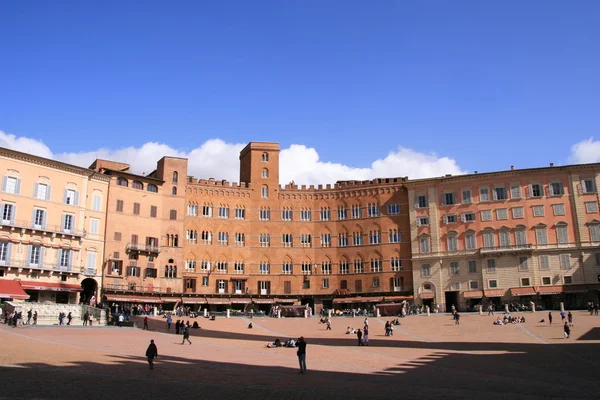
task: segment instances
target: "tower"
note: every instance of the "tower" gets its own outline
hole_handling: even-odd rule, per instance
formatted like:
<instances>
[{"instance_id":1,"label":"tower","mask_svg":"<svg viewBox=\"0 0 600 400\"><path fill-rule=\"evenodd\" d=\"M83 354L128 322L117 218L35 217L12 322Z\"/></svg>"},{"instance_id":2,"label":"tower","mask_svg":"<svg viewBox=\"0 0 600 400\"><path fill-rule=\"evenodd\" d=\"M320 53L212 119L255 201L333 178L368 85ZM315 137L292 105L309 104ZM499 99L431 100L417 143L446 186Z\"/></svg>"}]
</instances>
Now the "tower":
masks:
<instances>
[{"instance_id":1,"label":"tower","mask_svg":"<svg viewBox=\"0 0 600 400\"><path fill-rule=\"evenodd\" d=\"M279 156L280 148L278 143L262 142L251 142L240 152L240 182L251 183L254 190L253 192L258 194L262 198L267 199L276 198L279 185Z\"/></svg>"}]
</instances>

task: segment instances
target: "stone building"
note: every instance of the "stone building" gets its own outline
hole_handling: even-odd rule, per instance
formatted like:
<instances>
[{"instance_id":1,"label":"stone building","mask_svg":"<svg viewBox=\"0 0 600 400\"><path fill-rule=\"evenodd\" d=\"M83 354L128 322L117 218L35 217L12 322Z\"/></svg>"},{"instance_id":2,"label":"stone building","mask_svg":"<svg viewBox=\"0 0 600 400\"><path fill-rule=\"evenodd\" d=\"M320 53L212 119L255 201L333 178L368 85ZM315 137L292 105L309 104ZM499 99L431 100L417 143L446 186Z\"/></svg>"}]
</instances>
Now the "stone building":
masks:
<instances>
[{"instance_id":1,"label":"stone building","mask_svg":"<svg viewBox=\"0 0 600 400\"><path fill-rule=\"evenodd\" d=\"M104 233L109 178L91 170L11 150L0 148L0 174L2 178L0 203L0 296L6 299L27 299L33 302L44 302L77 304L81 301L88 302L98 297L97 289L102 286L102 262L104 258Z\"/></svg>"},{"instance_id":2,"label":"stone building","mask_svg":"<svg viewBox=\"0 0 600 400\"><path fill-rule=\"evenodd\" d=\"M586 301L598 301L597 291L600 287L600 228L597 187L600 182L600 164L539 168L445 177L410 181L406 183L410 212L415 299L417 303L429 305L440 304L443 309L449 310L453 304L460 309L470 309L483 302L485 307L489 304L519 303L528 306L532 302L543 308L556 309L562 301L569 307L583 306Z\"/></svg>"}]
</instances>

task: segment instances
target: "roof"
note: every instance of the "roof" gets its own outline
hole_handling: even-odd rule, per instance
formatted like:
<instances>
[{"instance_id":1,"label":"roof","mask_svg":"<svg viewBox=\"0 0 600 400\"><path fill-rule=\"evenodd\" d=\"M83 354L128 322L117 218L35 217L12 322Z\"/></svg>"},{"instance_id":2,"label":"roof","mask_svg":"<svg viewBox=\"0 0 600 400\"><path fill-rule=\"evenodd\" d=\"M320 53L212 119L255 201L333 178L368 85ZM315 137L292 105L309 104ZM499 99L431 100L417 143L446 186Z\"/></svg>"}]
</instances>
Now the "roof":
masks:
<instances>
[{"instance_id":1,"label":"roof","mask_svg":"<svg viewBox=\"0 0 600 400\"><path fill-rule=\"evenodd\" d=\"M22 299L24 300L29 299L30 296L26 293L25 293L23 289L19 283L19 281L11 280L0 280L0 298L5 299Z\"/></svg>"},{"instance_id":2,"label":"roof","mask_svg":"<svg viewBox=\"0 0 600 400\"><path fill-rule=\"evenodd\" d=\"M147 176L134 174L132 173L116 170L105 168L102 170L105 171L109 172L109 173L105 175L126 176L127 176L131 178L136 178L142 180L147 180L163 184L165 181L155 178Z\"/></svg>"}]
</instances>

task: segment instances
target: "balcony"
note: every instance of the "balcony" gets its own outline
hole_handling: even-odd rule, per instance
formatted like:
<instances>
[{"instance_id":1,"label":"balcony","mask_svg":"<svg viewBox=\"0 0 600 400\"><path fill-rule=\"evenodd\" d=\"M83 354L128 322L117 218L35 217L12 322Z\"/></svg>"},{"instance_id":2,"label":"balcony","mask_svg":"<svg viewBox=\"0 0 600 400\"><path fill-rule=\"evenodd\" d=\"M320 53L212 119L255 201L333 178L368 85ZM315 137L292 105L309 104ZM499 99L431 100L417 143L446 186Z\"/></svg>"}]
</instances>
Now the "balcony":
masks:
<instances>
[{"instance_id":1,"label":"balcony","mask_svg":"<svg viewBox=\"0 0 600 400\"><path fill-rule=\"evenodd\" d=\"M98 273L96 273L96 269L93 267L86 267L82 266L80 270L82 274L83 274L87 276L94 276Z\"/></svg>"},{"instance_id":2,"label":"balcony","mask_svg":"<svg viewBox=\"0 0 600 400\"><path fill-rule=\"evenodd\" d=\"M137 285L124 284L110 285L106 284L104 288L105 291L119 292L128 293L141 293L156 294L167 293L159 287L151 285Z\"/></svg>"},{"instance_id":3,"label":"balcony","mask_svg":"<svg viewBox=\"0 0 600 400\"><path fill-rule=\"evenodd\" d=\"M52 225L44 224L40 225L28 220L13 220L15 221L1 220L0 218L0 229L5 227L9 227L15 229L20 229L29 230L33 232L39 231L52 234L75 237L86 237L86 230L66 229L59 225Z\"/></svg>"},{"instance_id":4,"label":"balcony","mask_svg":"<svg viewBox=\"0 0 600 400\"><path fill-rule=\"evenodd\" d=\"M0 267L11 267L23 269L24 268L33 270L46 271L50 271L65 272L72 273L76 271L76 267L68 266L62 266L58 264L49 263L47 262L33 263L21 260L0 260Z\"/></svg>"},{"instance_id":5,"label":"balcony","mask_svg":"<svg viewBox=\"0 0 600 400\"><path fill-rule=\"evenodd\" d=\"M492 254L496 253L515 252L530 252L533 250L534 246L530 244L523 244L521 245L498 246L490 247L484 247L479 249L480 254Z\"/></svg>"},{"instance_id":6,"label":"balcony","mask_svg":"<svg viewBox=\"0 0 600 400\"><path fill-rule=\"evenodd\" d=\"M134 243L128 243L126 246L126 251L129 252L135 251L136 252L152 254L157 254L161 251L159 246L151 245L146 245Z\"/></svg>"}]
</instances>

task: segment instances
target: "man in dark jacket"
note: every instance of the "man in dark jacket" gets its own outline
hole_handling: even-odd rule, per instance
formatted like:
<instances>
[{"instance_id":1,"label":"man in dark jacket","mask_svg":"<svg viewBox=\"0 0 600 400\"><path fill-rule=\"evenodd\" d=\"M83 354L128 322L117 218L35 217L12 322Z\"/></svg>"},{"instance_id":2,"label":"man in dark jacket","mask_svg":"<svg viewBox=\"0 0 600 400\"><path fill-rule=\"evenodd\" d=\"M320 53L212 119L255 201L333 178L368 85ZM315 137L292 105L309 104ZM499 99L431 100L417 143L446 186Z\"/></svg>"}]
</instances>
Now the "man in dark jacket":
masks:
<instances>
[{"instance_id":1,"label":"man in dark jacket","mask_svg":"<svg viewBox=\"0 0 600 400\"><path fill-rule=\"evenodd\" d=\"M296 347L298 347L297 354L299 362L300 368L300 373L303 374L306 372L306 347L307 343L305 341L303 337L300 337L296 343Z\"/></svg>"},{"instance_id":2,"label":"man in dark jacket","mask_svg":"<svg viewBox=\"0 0 600 400\"><path fill-rule=\"evenodd\" d=\"M154 342L154 340L151 340L146 352L146 356L149 364L150 369L153 369L154 364L153 360L158 357L158 352L157 347Z\"/></svg>"}]
</instances>

